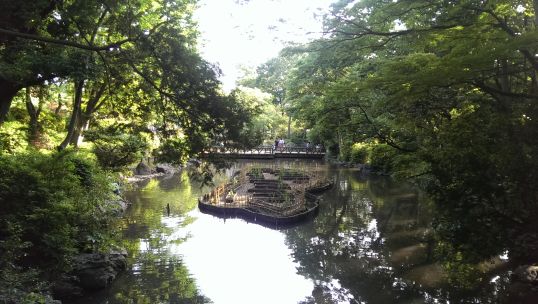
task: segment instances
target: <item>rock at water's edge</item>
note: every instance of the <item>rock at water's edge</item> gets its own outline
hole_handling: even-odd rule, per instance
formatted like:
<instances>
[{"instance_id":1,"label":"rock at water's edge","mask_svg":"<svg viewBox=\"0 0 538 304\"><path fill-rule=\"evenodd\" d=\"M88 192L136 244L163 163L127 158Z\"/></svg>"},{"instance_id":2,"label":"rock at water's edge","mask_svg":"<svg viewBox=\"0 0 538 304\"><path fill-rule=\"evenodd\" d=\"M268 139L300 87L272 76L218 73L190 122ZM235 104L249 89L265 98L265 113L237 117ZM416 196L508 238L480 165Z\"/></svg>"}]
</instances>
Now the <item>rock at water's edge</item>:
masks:
<instances>
[{"instance_id":1,"label":"rock at water's edge","mask_svg":"<svg viewBox=\"0 0 538 304\"><path fill-rule=\"evenodd\" d=\"M83 289L79 285L80 281L76 276L64 274L63 276L53 283L52 288L53 293L56 298L65 299L69 299L83 296Z\"/></svg>"},{"instance_id":2,"label":"rock at water's edge","mask_svg":"<svg viewBox=\"0 0 538 304\"><path fill-rule=\"evenodd\" d=\"M119 272L125 269L127 265L126 260L126 251L121 251L119 252L112 252L107 254L97 253L81 254L74 259L74 267L72 274L78 278L79 282L79 286L85 290L95 290L107 287L116 277Z\"/></svg>"},{"instance_id":3,"label":"rock at water's edge","mask_svg":"<svg viewBox=\"0 0 538 304\"><path fill-rule=\"evenodd\" d=\"M64 299L71 299L83 296L85 291L90 291L107 288L120 272L126 269L127 265L126 259L127 253L124 249L107 253L87 253L76 256L73 260L74 265L72 271L68 274L63 275L53 283L52 289L55 298Z\"/></svg>"},{"instance_id":4,"label":"rock at water's edge","mask_svg":"<svg viewBox=\"0 0 538 304\"><path fill-rule=\"evenodd\" d=\"M111 208L112 212L117 215L121 215L126 211L130 204L129 202L118 196L116 197L118 198L111 200L107 201L106 204L107 205Z\"/></svg>"},{"instance_id":5,"label":"rock at water's edge","mask_svg":"<svg viewBox=\"0 0 538 304\"><path fill-rule=\"evenodd\" d=\"M135 174L138 175L149 175L153 173L150 167L146 164L142 162L141 162L136 166L135 170Z\"/></svg>"},{"instance_id":6,"label":"rock at water's edge","mask_svg":"<svg viewBox=\"0 0 538 304\"><path fill-rule=\"evenodd\" d=\"M169 174L173 173L177 171L177 169L172 166L168 164L157 164L155 168L156 172L159 173Z\"/></svg>"}]
</instances>

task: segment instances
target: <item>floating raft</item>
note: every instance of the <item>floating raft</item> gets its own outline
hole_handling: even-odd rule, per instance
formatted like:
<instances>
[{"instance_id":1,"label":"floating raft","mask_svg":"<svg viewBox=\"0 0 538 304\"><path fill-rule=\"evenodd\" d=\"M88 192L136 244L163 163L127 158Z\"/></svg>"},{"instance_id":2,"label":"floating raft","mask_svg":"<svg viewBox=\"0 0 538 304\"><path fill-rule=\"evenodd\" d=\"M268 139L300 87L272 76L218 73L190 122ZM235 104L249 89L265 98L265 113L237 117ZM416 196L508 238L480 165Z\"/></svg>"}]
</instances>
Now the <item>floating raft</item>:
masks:
<instances>
[{"instance_id":1,"label":"floating raft","mask_svg":"<svg viewBox=\"0 0 538 304\"><path fill-rule=\"evenodd\" d=\"M319 198L315 195L332 187L333 183L329 181L322 181L314 176L297 173L292 173L282 170L274 170L267 168L260 168L240 174L241 178L236 182L222 185L199 199L198 205L201 212L224 218L240 218L258 224L271 227L284 227L293 226L313 218L317 215L319 207Z\"/></svg>"}]
</instances>

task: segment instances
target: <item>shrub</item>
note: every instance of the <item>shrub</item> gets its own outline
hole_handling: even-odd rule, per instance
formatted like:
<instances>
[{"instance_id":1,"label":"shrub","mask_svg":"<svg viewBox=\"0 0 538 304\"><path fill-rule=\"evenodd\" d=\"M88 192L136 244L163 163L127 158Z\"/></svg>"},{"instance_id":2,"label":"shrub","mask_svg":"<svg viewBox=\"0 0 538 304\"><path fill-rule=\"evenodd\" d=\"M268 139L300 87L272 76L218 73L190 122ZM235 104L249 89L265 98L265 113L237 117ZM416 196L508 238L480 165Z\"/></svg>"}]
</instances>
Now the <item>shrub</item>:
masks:
<instances>
[{"instance_id":1,"label":"shrub","mask_svg":"<svg viewBox=\"0 0 538 304\"><path fill-rule=\"evenodd\" d=\"M376 144L371 147L370 156L370 165L377 171L384 173L390 173L394 170L393 161L397 154L397 151L393 148L386 144Z\"/></svg>"},{"instance_id":2,"label":"shrub","mask_svg":"<svg viewBox=\"0 0 538 304\"><path fill-rule=\"evenodd\" d=\"M4 123L0 129L0 154L10 154L15 153L18 151L23 151L27 146L27 127L23 123L14 121Z\"/></svg>"},{"instance_id":3,"label":"shrub","mask_svg":"<svg viewBox=\"0 0 538 304\"><path fill-rule=\"evenodd\" d=\"M24 267L15 263L20 256L20 252L23 252L31 244L22 241L21 237L22 227L6 222L5 227L8 232L9 238L2 238L0 241L0 303L46 303L46 284L38 280L38 273L35 269Z\"/></svg>"},{"instance_id":4,"label":"shrub","mask_svg":"<svg viewBox=\"0 0 538 304\"><path fill-rule=\"evenodd\" d=\"M100 248L107 245L111 235L107 228L112 219L112 215L108 210L106 202L112 192L108 178L87 155L70 151L47 154L29 152L22 154L0 156L0 227L0 270L2 274L11 273L14 278L13 288L23 288L14 283L28 282L36 281L25 277L35 277L28 269L41 269L41 279L46 280L63 271L69 270L71 257L76 253ZM28 287L28 293L36 289Z\"/></svg>"},{"instance_id":5,"label":"shrub","mask_svg":"<svg viewBox=\"0 0 538 304\"><path fill-rule=\"evenodd\" d=\"M178 138L171 138L163 141L158 149L154 151L153 155L157 162L161 162L173 164L182 164L186 162L188 158L189 152L189 147L184 139Z\"/></svg>"},{"instance_id":6,"label":"shrub","mask_svg":"<svg viewBox=\"0 0 538 304\"><path fill-rule=\"evenodd\" d=\"M148 147L147 142L142 138L140 136L128 134L120 134L118 135L103 135L93 140L94 147L93 151L102 167L111 170L116 171L120 170L142 158L143 157L143 153Z\"/></svg>"},{"instance_id":7,"label":"shrub","mask_svg":"<svg viewBox=\"0 0 538 304\"><path fill-rule=\"evenodd\" d=\"M369 160L369 156L371 148L371 145L367 143L356 143L351 146L350 157L350 161L354 163L359 163L364 164L368 162Z\"/></svg>"}]
</instances>

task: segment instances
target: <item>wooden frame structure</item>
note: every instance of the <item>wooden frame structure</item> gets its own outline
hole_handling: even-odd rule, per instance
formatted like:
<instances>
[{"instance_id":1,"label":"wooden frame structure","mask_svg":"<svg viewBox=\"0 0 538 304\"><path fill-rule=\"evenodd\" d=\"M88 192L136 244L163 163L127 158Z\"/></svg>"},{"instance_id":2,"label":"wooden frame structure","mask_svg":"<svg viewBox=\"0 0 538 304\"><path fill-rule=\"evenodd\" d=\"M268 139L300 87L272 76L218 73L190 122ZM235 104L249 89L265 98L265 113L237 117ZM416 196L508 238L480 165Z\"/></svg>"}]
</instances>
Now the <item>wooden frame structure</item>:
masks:
<instances>
[{"instance_id":1,"label":"wooden frame structure","mask_svg":"<svg viewBox=\"0 0 538 304\"><path fill-rule=\"evenodd\" d=\"M333 186L332 182L321 178L318 174L293 171L286 169L263 168L246 168L240 171L231 182L218 186L209 193L199 198L199 208L201 212L225 218L241 218L247 221L271 227L281 227L295 225L312 218L317 214L319 206L319 199L315 194L326 190Z\"/></svg>"}]
</instances>

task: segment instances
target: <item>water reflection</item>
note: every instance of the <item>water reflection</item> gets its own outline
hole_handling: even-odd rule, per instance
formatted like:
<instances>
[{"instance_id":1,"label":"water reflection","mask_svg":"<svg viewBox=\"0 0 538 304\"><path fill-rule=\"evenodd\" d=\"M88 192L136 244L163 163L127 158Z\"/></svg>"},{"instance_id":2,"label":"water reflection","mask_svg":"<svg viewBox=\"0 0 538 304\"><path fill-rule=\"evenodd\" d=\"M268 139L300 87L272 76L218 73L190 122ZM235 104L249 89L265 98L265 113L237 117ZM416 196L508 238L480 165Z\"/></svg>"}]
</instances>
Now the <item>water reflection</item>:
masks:
<instances>
[{"instance_id":1,"label":"water reflection","mask_svg":"<svg viewBox=\"0 0 538 304\"><path fill-rule=\"evenodd\" d=\"M432 217L432 206L424 194L407 185L395 182L387 178L374 178L364 179L358 172L351 170L336 170L334 174L338 187L324 194L319 214L315 221L306 225L283 231L295 262L299 264L298 270L300 274L312 280L316 285L310 294L300 303L500 303L500 291L506 283L506 274L491 284L485 284L478 290L468 291L456 290L447 284L442 268L433 258L433 240L430 228Z\"/></svg>"},{"instance_id":2,"label":"water reflection","mask_svg":"<svg viewBox=\"0 0 538 304\"><path fill-rule=\"evenodd\" d=\"M421 218L428 213L417 214L417 195L408 187L399 188L383 179L361 180L357 172L346 170L335 171L338 187L323 195L319 214L315 221L307 225L284 231L288 244L292 248L294 260L301 265L298 269L299 273L315 281L315 287L303 303L401 303L411 301L423 301L423 295L396 275L398 270L390 255L400 246L392 241L403 237L392 237L391 233L397 230L402 233L420 229ZM406 263L416 255L413 251L399 253ZM406 245L411 245L412 241L405 241ZM420 245L421 239L413 240Z\"/></svg>"},{"instance_id":3,"label":"water reflection","mask_svg":"<svg viewBox=\"0 0 538 304\"><path fill-rule=\"evenodd\" d=\"M216 303L296 303L309 294L313 287L311 281L296 273L297 264L293 262L290 257L292 253L285 243L285 236L278 231L235 219L222 220L215 217L207 216L198 212L191 214L199 219L188 227L192 237L186 242L177 246L174 251L182 255L185 263L196 279L200 290Z\"/></svg>"},{"instance_id":4,"label":"water reflection","mask_svg":"<svg viewBox=\"0 0 538 304\"><path fill-rule=\"evenodd\" d=\"M432 241L430 229L431 207L424 195L407 185L395 183L386 178L363 179L355 170L331 170L316 163L308 163L318 169L325 168L337 186L323 194L318 216L312 221L290 229L273 230L237 219L224 220L196 211L197 197L210 190L193 183L185 172L162 180L145 181L139 189L126 194L133 203L120 225L125 246L129 251L130 269L117 280L111 288L76 303L229 303L400 303L497 302L495 286L491 284L472 294L461 294L444 285L442 269L433 260L431 249ZM492 282L506 282L506 275ZM229 170L220 180L232 174Z\"/></svg>"},{"instance_id":5,"label":"water reflection","mask_svg":"<svg viewBox=\"0 0 538 304\"><path fill-rule=\"evenodd\" d=\"M120 222L118 229L122 231L123 241L121 245L127 249L129 256L129 269L116 280L111 288L91 295L83 299L76 300L76 303L210 303L211 301L198 290L195 280L184 263L181 256L173 253L171 248L188 240L190 236L182 230L195 220L185 214L197 206L197 196L209 189L192 186L187 172L179 174L160 179L147 180L139 183L140 188L126 193L126 197L132 204Z\"/></svg>"}]
</instances>

